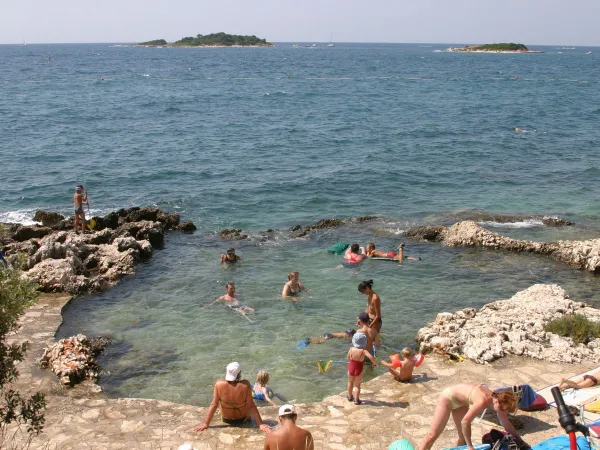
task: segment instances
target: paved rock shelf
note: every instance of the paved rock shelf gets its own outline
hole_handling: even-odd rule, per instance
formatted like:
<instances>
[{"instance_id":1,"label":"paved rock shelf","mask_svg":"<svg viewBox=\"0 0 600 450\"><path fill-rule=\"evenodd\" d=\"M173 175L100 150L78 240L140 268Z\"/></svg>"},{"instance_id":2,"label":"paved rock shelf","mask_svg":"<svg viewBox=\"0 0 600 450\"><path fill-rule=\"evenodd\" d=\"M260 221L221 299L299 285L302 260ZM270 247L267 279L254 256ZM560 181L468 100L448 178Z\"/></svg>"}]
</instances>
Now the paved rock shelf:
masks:
<instances>
[{"instance_id":1,"label":"paved rock shelf","mask_svg":"<svg viewBox=\"0 0 600 450\"><path fill-rule=\"evenodd\" d=\"M25 361L18 365L21 374L16 387L22 391L43 391L47 396L46 426L43 433L33 439L30 449L176 449L184 443L191 443L199 450L244 449L263 449L264 434L254 427L234 428L221 423L217 415L209 429L199 434L192 429L204 419L206 408L142 399L109 399L92 383L87 381L73 388L64 388L56 376L37 367L35 360L41 356L44 346L54 342L54 335L62 320L61 309L71 298L64 295L43 295L37 303L20 318L20 331L10 337L12 341L30 341L32 345ZM461 363L450 362L441 357L429 357L415 373L422 376L415 382L409 385L394 382L388 373L363 385L363 405L357 406L347 401L344 395L333 395L318 403L298 405L300 426L311 429L318 449L384 450L394 440L405 438L417 444L427 431L439 394L444 388L457 382L487 383L491 387L527 383L538 389L558 381L561 376L569 376L590 369L591 365L572 365L552 363L520 357L505 358L488 365L479 365L468 361ZM518 418L524 425L522 432L526 441L532 444L559 433L556 410L550 410L533 413L519 412ZM433 448L438 449L455 445L456 431L451 423ZM266 423L272 426L277 425L277 410L273 407L262 407L261 414ZM493 425L484 421L473 425L473 436L479 437L489 430ZM345 387L346 379L340 378L340 391Z\"/></svg>"}]
</instances>

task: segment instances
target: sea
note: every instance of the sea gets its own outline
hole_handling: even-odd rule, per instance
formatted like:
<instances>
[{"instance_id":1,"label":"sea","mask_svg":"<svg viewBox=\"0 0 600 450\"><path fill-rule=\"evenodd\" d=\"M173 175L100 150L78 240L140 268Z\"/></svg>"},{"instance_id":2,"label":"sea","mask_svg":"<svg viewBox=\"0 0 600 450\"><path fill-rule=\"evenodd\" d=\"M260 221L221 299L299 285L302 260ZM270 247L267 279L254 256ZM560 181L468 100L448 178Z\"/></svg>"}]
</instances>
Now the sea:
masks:
<instances>
[{"instance_id":1,"label":"sea","mask_svg":"<svg viewBox=\"0 0 600 450\"><path fill-rule=\"evenodd\" d=\"M208 406L215 380L224 376L226 364L239 360L243 376L253 382L259 369L270 372L270 386L281 399L298 402L316 401L345 389L347 341L338 339L296 350L298 340L352 328L367 302L356 286L370 278L382 300L383 329L379 360L415 343L415 332L443 311L453 311L507 298L536 283L558 283L573 299L600 306L600 278L542 256L476 248L457 248L406 238L402 233L413 225L447 225L470 217L506 236L542 241L596 238L600 229L600 48L539 46L540 54L447 53L440 51L457 44L303 44L282 43L270 48L149 48L115 44L0 45L0 221L30 223L37 208L70 214L74 184L82 183L88 189L90 214L101 215L123 207L156 206L194 222L199 229L194 234L168 233L164 245L131 276L102 293L77 297L65 308L57 339L78 333L113 337L100 359L102 374L99 382L108 396L148 398ZM325 251L336 242L376 243L379 249L392 250L405 241L407 254L421 257L422 261L367 261L357 268L340 267L341 258ZM256 309L247 319L216 300L234 280L242 303ZM286 231L296 225L308 225L324 218L348 219L343 226L315 231L297 240ZM297 271L309 291L294 302L280 298L289 271ZM240 241L224 241L217 233L224 228L241 228L250 238ZM219 256L232 245L243 261L223 268ZM543 216L567 218L572 226L545 227ZM378 367L365 369L366 380L386 372ZM333 361L327 371L319 374L318 361ZM350 218L374 214L376 220L361 222ZM514 217L507 223L493 218L502 215Z\"/></svg>"}]
</instances>

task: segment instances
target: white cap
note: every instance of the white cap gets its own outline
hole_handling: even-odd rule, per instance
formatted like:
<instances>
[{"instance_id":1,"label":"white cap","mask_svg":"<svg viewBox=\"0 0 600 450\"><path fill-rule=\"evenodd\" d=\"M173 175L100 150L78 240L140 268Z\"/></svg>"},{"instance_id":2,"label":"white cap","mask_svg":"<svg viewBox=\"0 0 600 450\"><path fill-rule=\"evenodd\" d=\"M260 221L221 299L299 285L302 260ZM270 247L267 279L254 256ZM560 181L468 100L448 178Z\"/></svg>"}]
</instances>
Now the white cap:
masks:
<instances>
[{"instance_id":1,"label":"white cap","mask_svg":"<svg viewBox=\"0 0 600 450\"><path fill-rule=\"evenodd\" d=\"M235 381L237 377L241 370L240 365L238 362L233 362L227 365L225 379L228 381Z\"/></svg>"},{"instance_id":2,"label":"white cap","mask_svg":"<svg viewBox=\"0 0 600 450\"><path fill-rule=\"evenodd\" d=\"M278 415L281 416L296 414L295 408L293 405L289 404L285 404L285 405L280 406Z\"/></svg>"},{"instance_id":3,"label":"white cap","mask_svg":"<svg viewBox=\"0 0 600 450\"><path fill-rule=\"evenodd\" d=\"M361 349L364 349L366 345L367 341L367 337L364 333L360 332L356 332L353 337L352 340L354 347Z\"/></svg>"}]
</instances>

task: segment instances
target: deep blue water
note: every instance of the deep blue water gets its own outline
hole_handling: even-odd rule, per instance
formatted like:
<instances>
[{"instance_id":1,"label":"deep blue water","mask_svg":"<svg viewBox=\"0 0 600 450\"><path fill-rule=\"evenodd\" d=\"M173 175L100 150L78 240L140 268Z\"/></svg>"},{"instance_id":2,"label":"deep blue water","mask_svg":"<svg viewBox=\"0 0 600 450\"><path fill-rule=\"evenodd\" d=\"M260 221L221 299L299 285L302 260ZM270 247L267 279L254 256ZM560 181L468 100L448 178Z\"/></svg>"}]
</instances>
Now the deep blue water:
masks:
<instances>
[{"instance_id":1,"label":"deep blue water","mask_svg":"<svg viewBox=\"0 0 600 450\"><path fill-rule=\"evenodd\" d=\"M76 300L66 311L61 336L77 331L114 334L117 344L108 350L102 365L112 373L101 380L108 394L153 397L207 404L211 384L230 360L238 358L252 373L262 367L272 371L273 387L292 399L311 400L344 388L342 368L317 376L314 359L342 359L347 345L341 341L294 351L298 338L347 328L365 305L355 286L363 279L373 278L384 302L384 338L391 351L411 342L417 329L441 310L480 305L492 299L506 298L536 282L558 282L575 298L598 303L598 279L544 258L469 249L448 249L437 244L408 242L409 253L423 256L423 262L399 267L368 262L359 272L333 269L340 261L322 251L338 239L362 242L375 239L381 248L393 248L409 224L450 223L459 212L474 209L498 213L563 215L578 225L554 230L528 223L516 228L497 227L499 232L540 240L597 237L600 226L599 191L600 53L599 49L542 47L544 54L461 54L433 52L449 45L341 44L333 48L293 48L287 43L274 48L195 49L139 48L95 44L0 46L0 157L2 161L0 221L28 221L38 208L69 212L73 184L82 183L89 189L92 212L99 213L133 205L154 205L177 212L200 227L195 235L170 235L164 248L121 285L100 295ZM316 233L307 241L239 242L244 263L233 270L224 270L215 262L227 244L213 234L226 226L255 231L315 222L324 217L347 217L369 214L382 216L378 222ZM250 324L224 308L209 305L234 278L246 304L257 307L256 322ZM277 298L289 270L298 270L313 294L295 306ZM513 126L536 131L515 134Z\"/></svg>"}]
</instances>

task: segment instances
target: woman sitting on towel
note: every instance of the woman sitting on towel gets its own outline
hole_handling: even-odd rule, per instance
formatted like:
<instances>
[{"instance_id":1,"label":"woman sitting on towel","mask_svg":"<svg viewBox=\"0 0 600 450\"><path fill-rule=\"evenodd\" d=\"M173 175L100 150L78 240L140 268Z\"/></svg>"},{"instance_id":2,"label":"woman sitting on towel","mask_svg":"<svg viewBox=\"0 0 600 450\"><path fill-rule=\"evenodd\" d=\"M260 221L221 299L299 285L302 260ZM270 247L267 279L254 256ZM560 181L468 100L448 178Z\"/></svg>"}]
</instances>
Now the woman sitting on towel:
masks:
<instances>
[{"instance_id":1,"label":"woman sitting on towel","mask_svg":"<svg viewBox=\"0 0 600 450\"><path fill-rule=\"evenodd\" d=\"M568 379L562 378L558 386L561 391L570 388L577 389L581 389L585 388L594 387L598 385L598 378L596 378L600 376L600 368L592 373L583 375L577 376L572 379Z\"/></svg>"},{"instance_id":2,"label":"woman sitting on towel","mask_svg":"<svg viewBox=\"0 0 600 450\"><path fill-rule=\"evenodd\" d=\"M518 401L516 395L510 390L493 392L483 384L464 383L451 386L442 391L437 404L429 431L419 446L417 450L429 450L445 428L451 414L458 432L457 446L467 445L468 450L474 449L471 437L471 422L488 408L493 408L496 412L502 426L515 438L520 440L520 436L508 418L507 413L516 411Z\"/></svg>"}]
</instances>

